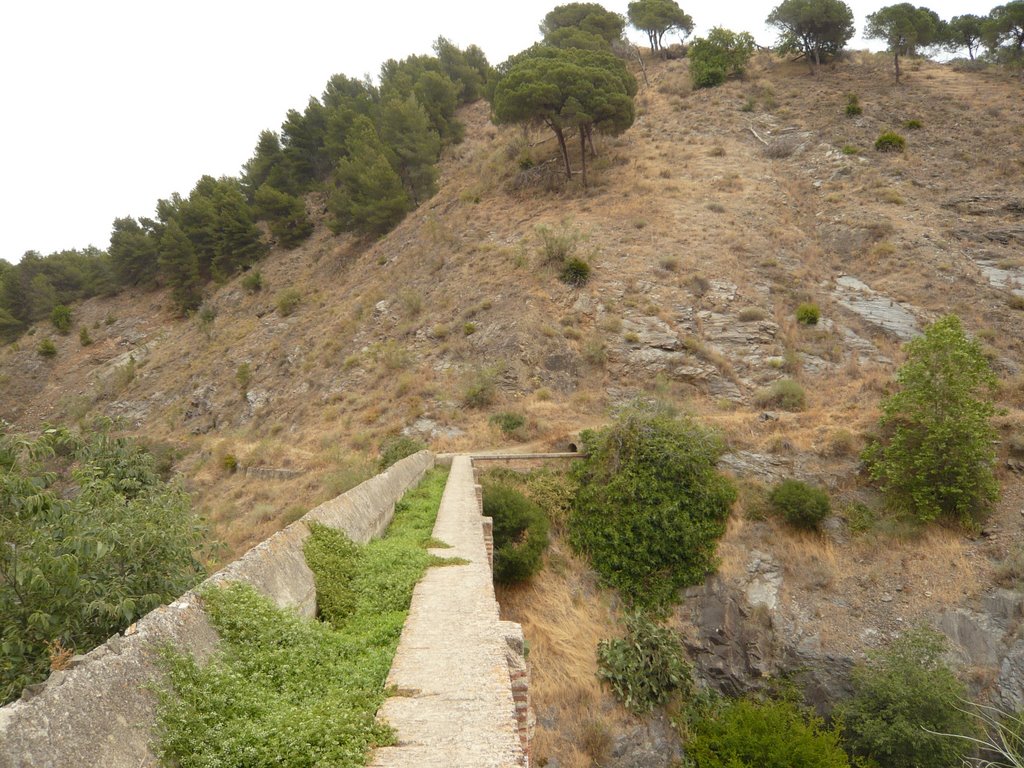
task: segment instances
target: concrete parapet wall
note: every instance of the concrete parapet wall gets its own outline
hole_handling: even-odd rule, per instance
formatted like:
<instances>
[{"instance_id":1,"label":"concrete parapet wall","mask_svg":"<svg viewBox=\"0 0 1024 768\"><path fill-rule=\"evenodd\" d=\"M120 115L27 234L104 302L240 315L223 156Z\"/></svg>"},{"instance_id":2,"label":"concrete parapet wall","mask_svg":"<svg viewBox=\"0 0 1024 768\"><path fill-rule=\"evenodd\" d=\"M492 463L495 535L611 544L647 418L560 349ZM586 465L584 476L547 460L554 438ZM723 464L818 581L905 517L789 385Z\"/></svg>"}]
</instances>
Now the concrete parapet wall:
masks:
<instances>
[{"instance_id":1,"label":"concrete parapet wall","mask_svg":"<svg viewBox=\"0 0 1024 768\"><path fill-rule=\"evenodd\" d=\"M157 765L151 747L156 698L148 686L162 678L156 651L165 644L190 653L202 662L216 649L217 635L209 624L196 591L190 591L168 606L152 611L129 629L85 655L75 657L70 669L52 674L46 682L27 689L22 698L0 709L0 768L143 768ZM350 491L323 504L210 577L200 586L232 580L248 583L282 607L292 607L308 617L315 613L315 589L312 572L306 566L302 549L312 521L343 530L354 540L363 543L383 532L394 515L394 503L434 465L434 454L424 451L403 460Z\"/></svg>"},{"instance_id":2,"label":"concrete parapet wall","mask_svg":"<svg viewBox=\"0 0 1024 768\"><path fill-rule=\"evenodd\" d=\"M455 455L432 536L451 546L432 550L432 554L462 560L466 563L432 568L417 585L388 681L399 693L386 701L378 715L395 729L398 744L376 750L371 768L450 768L455 765L476 768L508 768L528 765L528 687L522 632L517 624L500 621L485 541L483 517L470 457Z\"/></svg>"}]
</instances>

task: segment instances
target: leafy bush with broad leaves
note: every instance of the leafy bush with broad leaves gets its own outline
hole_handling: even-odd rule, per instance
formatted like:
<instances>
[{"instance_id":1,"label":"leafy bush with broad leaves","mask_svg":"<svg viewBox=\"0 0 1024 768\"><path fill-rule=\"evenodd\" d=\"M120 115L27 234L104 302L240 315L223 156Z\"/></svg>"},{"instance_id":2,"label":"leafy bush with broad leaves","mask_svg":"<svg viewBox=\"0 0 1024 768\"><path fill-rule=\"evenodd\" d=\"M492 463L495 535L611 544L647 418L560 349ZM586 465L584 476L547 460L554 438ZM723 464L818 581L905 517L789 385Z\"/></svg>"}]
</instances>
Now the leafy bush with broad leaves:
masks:
<instances>
[{"instance_id":1,"label":"leafy bush with broad leaves","mask_svg":"<svg viewBox=\"0 0 1024 768\"><path fill-rule=\"evenodd\" d=\"M36 440L0 434L0 520L4 545L0 550L0 701L9 701L26 685L46 678L52 650L64 649L84 653L161 604L175 599L197 581L204 571L193 555L204 533L191 511L188 495L177 485L163 482L155 470L153 457L139 446L100 430L88 437L76 436L62 429L47 429Z\"/></svg>"},{"instance_id":2,"label":"leafy bush with broad leaves","mask_svg":"<svg viewBox=\"0 0 1024 768\"><path fill-rule=\"evenodd\" d=\"M827 728L823 721L789 701L758 702L753 700L741 699L726 704L718 711L698 721L686 746L686 753L693 768L847 768L849 761L840 743L840 731Z\"/></svg>"},{"instance_id":3,"label":"leafy bush with broad leaves","mask_svg":"<svg viewBox=\"0 0 1024 768\"><path fill-rule=\"evenodd\" d=\"M426 448L423 442L407 436L393 436L385 440L381 446L381 454L378 464L378 470L383 471L397 462Z\"/></svg>"},{"instance_id":4,"label":"leafy bush with broad leaves","mask_svg":"<svg viewBox=\"0 0 1024 768\"><path fill-rule=\"evenodd\" d=\"M622 411L612 425L598 432L586 431L580 436L588 457L574 466L573 473L578 489L570 522L570 540L575 549L587 555L604 582L619 589L629 602L640 607L663 608L677 600L679 588L699 583L715 568L717 540L722 536L736 490L729 480L718 473L714 465L723 448L719 440L688 417L680 417L664 407L638 403Z\"/></svg>"},{"instance_id":5,"label":"leafy bush with broad leaves","mask_svg":"<svg viewBox=\"0 0 1024 768\"><path fill-rule=\"evenodd\" d=\"M690 63L690 72L694 87L705 88L721 85L731 75L741 75L756 46L754 39L748 32L736 33L720 27L714 27L705 38L695 38L686 53Z\"/></svg>"},{"instance_id":6,"label":"leafy bush with broad leaves","mask_svg":"<svg viewBox=\"0 0 1024 768\"><path fill-rule=\"evenodd\" d=\"M960 705L967 699L967 691L941 659L946 647L945 637L929 629L917 628L907 632L882 651L869 652L867 661L855 668L853 675L854 696L840 709L845 725L846 742L855 754L862 755L887 768L951 768L962 765L970 746L966 740L951 738L947 734L972 734L971 716Z\"/></svg>"},{"instance_id":7,"label":"leafy bush with broad leaves","mask_svg":"<svg viewBox=\"0 0 1024 768\"><path fill-rule=\"evenodd\" d=\"M795 527L815 530L830 512L830 503L828 494L824 491L793 479L787 479L775 486L769 495L769 501L774 509L783 515L787 522Z\"/></svg>"},{"instance_id":8,"label":"leafy bush with broad leaves","mask_svg":"<svg viewBox=\"0 0 1024 768\"><path fill-rule=\"evenodd\" d=\"M608 639L598 642L598 677L609 683L614 693L627 709L639 715L666 704L675 691L686 695L693 689L692 671L686 660L680 639L670 628L660 626L651 618L639 612L625 617L626 637L621 639Z\"/></svg>"},{"instance_id":9,"label":"leafy bush with broad leaves","mask_svg":"<svg viewBox=\"0 0 1024 768\"><path fill-rule=\"evenodd\" d=\"M999 495L999 486L994 474L996 433L990 421L995 412L991 399L998 383L978 342L966 336L959 319L952 314L933 323L922 336L906 344L907 360L897 373L898 391L881 402L880 437L863 454L870 473L894 506L925 523L943 516L971 527L989 511Z\"/></svg>"},{"instance_id":10,"label":"leafy bush with broad leaves","mask_svg":"<svg viewBox=\"0 0 1024 768\"><path fill-rule=\"evenodd\" d=\"M501 484L488 482L483 485L483 515L493 518L494 564L494 580L499 583L515 583L527 580L541 568L542 556L548 542L549 522L543 511L535 504L514 488Z\"/></svg>"}]
</instances>

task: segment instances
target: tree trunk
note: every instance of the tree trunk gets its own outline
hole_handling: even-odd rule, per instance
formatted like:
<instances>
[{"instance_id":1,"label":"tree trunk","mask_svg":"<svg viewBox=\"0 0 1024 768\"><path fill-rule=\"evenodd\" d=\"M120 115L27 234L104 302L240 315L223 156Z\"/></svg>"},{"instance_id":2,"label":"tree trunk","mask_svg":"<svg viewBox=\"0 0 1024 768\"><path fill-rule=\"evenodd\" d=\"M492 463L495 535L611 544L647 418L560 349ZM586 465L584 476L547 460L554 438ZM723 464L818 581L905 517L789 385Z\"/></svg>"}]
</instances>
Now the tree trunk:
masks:
<instances>
[{"instance_id":1,"label":"tree trunk","mask_svg":"<svg viewBox=\"0 0 1024 768\"><path fill-rule=\"evenodd\" d=\"M597 156L596 148L593 139L593 131L592 126L587 125L586 136L590 149L590 154L592 158L596 158Z\"/></svg>"},{"instance_id":2,"label":"tree trunk","mask_svg":"<svg viewBox=\"0 0 1024 768\"><path fill-rule=\"evenodd\" d=\"M815 45L814 50L814 60L813 73L815 77L818 77L820 68L820 50L818 45Z\"/></svg>"},{"instance_id":3,"label":"tree trunk","mask_svg":"<svg viewBox=\"0 0 1024 768\"><path fill-rule=\"evenodd\" d=\"M900 75L899 60L899 55L898 51L894 51L895 78L898 85L899 81Z\"/></svg>"},{"instance_id":4,"label":"tree trunk","mask_svg":"<svg viewBox=\"0 0 1024 768\"><path fill-rule=\"evenodd\" d=\"M587 188L586 158L587 140L587 131L584 126L580 126L579 134L580 138L581 159L582 175L582 179L583 189Z\"/></svg>"},{"instance_id":5,"label":"tree trunk","mask_svg":"<svg viewBox=\"0 0 1024 768\"><path fill-rule=\"evenodd\" d=\"M556 135L563 158L564 162L567 179L571 180L571 167L564 134L560 126L552 125L552 129Z\"/></svg>"}]
</instances>

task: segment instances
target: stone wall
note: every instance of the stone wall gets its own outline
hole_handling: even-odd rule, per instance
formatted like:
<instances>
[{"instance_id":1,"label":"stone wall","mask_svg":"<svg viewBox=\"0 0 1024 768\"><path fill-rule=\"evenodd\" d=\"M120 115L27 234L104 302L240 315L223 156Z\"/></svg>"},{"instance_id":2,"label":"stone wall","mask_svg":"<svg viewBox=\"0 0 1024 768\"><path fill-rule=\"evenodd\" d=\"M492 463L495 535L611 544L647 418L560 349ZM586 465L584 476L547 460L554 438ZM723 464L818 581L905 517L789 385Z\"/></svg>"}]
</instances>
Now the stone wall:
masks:
<instances>
[{"instance_id":1,"label":"stone wall","mask_svg":"<svg viewBox=\"0 0 1024 768\"><path fill-rule=\"evenodd\" d=\"M0 768L141 768L157 765L150 746L156 700L149 686L161 677L155 650L166 644L189 652L202 662L216 648L217 636L208 621L195 591L190 591L168 606L161 607L93 651L74 658L69 669L53 673L47 681L26 690L21 699L0 709ZM307 617L315 613L315 590L312 573L306 565L301 548L309 533L309 522L318 522L344 531L355 541L363 543L383 532L392 519L395 502L434 465L434 455L424 451L403 460L350 491L323 504L257 546L204 582L240 581L248 583L282 607L292 607Z\"/></svg>"}]
</instances>

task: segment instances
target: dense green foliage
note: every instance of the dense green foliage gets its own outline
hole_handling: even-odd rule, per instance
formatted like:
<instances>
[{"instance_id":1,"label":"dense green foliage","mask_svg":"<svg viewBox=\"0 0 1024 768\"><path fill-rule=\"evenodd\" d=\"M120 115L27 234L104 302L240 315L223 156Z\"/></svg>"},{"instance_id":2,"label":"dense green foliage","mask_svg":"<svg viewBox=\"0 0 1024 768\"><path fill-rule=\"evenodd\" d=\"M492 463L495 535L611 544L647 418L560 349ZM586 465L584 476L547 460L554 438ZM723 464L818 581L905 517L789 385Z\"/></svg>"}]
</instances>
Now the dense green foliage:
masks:
<instances>
[{"instance_id":1,"label":"dense green foliage","mask_svg":"<svg viewBox=\"0 0 1024 768\"><path fill-rule=\"evenodd\" d=\"M1024 57L1024 0L1011 0L1013 1L993 7L983 25L982 33L984 41L995 58L1005 60L1019 67Z\"/></svg>"},{"instance_id":2,"label":"dense green foliage","mask_svg":"<svg viewBox=\"0 0 1024 768\"><path fill-rule=\"evenodd\" d=\"M71 328L72 322L72 314L70 308L65 305L59 304L53 307L50 317L51 322L55 329L60 333L64 335L68 334Z\"/></svg>"},{"instance_id":3,"label":"dense green foliage","mask_svg":"<svg viewBox=\"0 0 1024 768\"><path fill-rule=\"evenodd\" d=\"M906 141L903 136L892 131L887 131L878 136L874 144L875 151L883 152L904 152Z\"/></svg>"},{"instance_id":4,"label":"dense green foliage","mask_svg":"<svg viewBox=\"0 0 1024 768\"><path fill-rule=\"evenodd\" d=\"M961 709L961 702L966 700L966 690L942 661L945 644L944 637L930 630L916 629L907 632L883 651L869 653L867 662L858 666L853 673L854 695L842 708L847 742L854 752L872 759L884 768L952 768L960 765L970 746L966 741L949 737L943 734L969 734L972 730L969 714Z\"/></svg>"},{"instance_id":5,"label":"dense green foliage","mask_svg":"<svg viewBox=\"0 0 1024 768\"><path fill-rule=\"evenodd\" d=\"M798 323L806 325L816 325L820 319L820 308L816 303L808 302L798 305L795 315Z\"/></svg>"},{"instance_id":6,"label":"dense green foliage","mask_svg":"<svg viewBox=\"0 0 1024 768\"><path fill-rule=\"evenodd\" d=\"M828 494L823 490L792 479L787 479L776 485L769 494L769 501L775 511L783 516L788 523L796 527L815 530L830 512L830 502Z\"/></svg>"},{"instance_id":7,"label":"dense green foliage","mask_svg":"<svg viewBox=\"0 0 1024 768\"><path fill-rule=\"evenodd\" d=\"M491 481L483 483L483 515L493 518L493 572L495 582L508 584L525 581L541 568L543 553L547 545L549 523L543 511L516 489L500 483Z\"/></svg>"},{"instance_id":8,"label":"dense green foliage","mask_svg":"<svg viewBox=\"0 0 1024 768\"><path fill-rule=\"evenodd\" d=\"M974 61L975 55L983 42L985 19L974 14L964 14L952 17L943 27L942 44L947 51L954 53L966 48L970 59Z\"/></svg>"},{"instance_id":9,"label":"dense green foliage","mask_svg":"<svg viewBox=\"0 0 1024 768\"><path fill-rule=\"evenodd\" d=\"M852 9L842 0L783 0L767 17L766 23L777 28L780 35L776 48L783 53L801 53L805 58L815 75L823 58L836 56L853 36L855 29Z\"/></svg>"},{"instance_id":10,"label":"dense green foliage","mask_svg":"<svg viewBox=\"0 0 1024 768\"><path fill-rule=\"evenodd\" d=\"M923 7L915 7L907 2L884 7L867 17L867 22L864 32L864 37L883 40L894 57L895 79L899 83L900 71L899 56L912 56L922 49L942 42L943 26L941 20L933 11Z\"/></svg>"},{"instance_id":11,"label":"dense green foliage","mask_svg":"<svg viewBox=\"0 0 1024 768\"><path fill-rule=\"evenodd\" d=\"M663 37L669 30L676 30L684 37L692 33L694 26L693 18L683 11L674 0L635 0L626 7L629 21L632 26L648 35L649 44L651 51L660 51L663 47Z\"/></svg>"},{"instance_id":12,"label":"dense green foliage","mask_svg":"<svg viewBox=\"0 0 1024 768\"><path fill-rule=\"evenodd\" d=\"M666 704L674 693L688 694L693 688L692 671L685 659L685 654L680 639L670 628L659 626L651 617L638 613L625 617L626 633L625 638L603 640L597 645L598 676L609 684L617 698L632 712L639 715Z\"/></svg>"},{"instance_id":13,"label":"dense green foliage","mask_svg":"<svg viewBox=\"0 0 1024 768\"><path fill-rule=\"evenodd\" d=\"M756 47L753 37L747 32L736 33L720 27L716 27L711 30L706 38L697 38L691 43L688 53L690 64L690 72L694 87L699 88L713 87L722 84L730 76L743 74L749 59Z\"/></svg>"},{"instance_id":14,"label":"dense green foliage","mask_svg":"<svg viewBox=\"0 0 1024 768\"><path fill-rule=\"evenodd\" d=\"M881 402L881 437L866 449L864 457L871 475L896 507L925 522L944 517L969 526L984 517L998 497L999 486L994 474L996 432L990 422L995 410L990 398L997 384L978 341L966 337L959 319L952 314L933 323L922 336L906 344L907 359L897 373L898 391Z\"/></svg>"},{"instance_id":15,"label":"dense green foliage","mask_svg":"<svg viewBox=\"0 0 1024 768\"><path fill-rule=\"evenodd\" d=\"M426 445L421 441L410 437L398 435L386 439L381 446L378 464L378 469L383 471L400 460L425 449Z\"/></svg>"},{"instance_id":16,"label":"dense green foliage","mask_svg":"<svg viewBox=\"0 0 1024 768\"><path fill-rule=\"evenodd\" d=\"M594 50L607 50L611 44L622 37L625 21L621 15L607 10L598 3L587 3L575 2L556 7L545 16L540 26L544 44L562 48L573 47Z\"/></svg>"},{"instance_id":17,"label":"dense green foliage","mask_svg":"<svg viewBox=\"0 0 1024 768\"><path fill-rule=\"evenodd\" d=\"M636 79L628 72L623 61L608 52L571 48L558 48L540 45L511 58L495 88L492 104L494 120L498 123L541 124L552 130L558 141L568 179L572 173L565 136L566 130L575 129L579 135L582 179L586 186L586 158L589 150L593 153L593 132L618 135L631 126L635 115L633 99L637 89Z\"/></svg>"},{"instance_id":18,"label":"dense green foliage","mask_svg":"<svg viewBox=\"0 0 1024 768\"><path fill-rule=\"evenodd\" d=\"M338 531L316 525L306 547L307 560L316 577L322 622L302 619L289 610L280 610L247 586L212 587L204 595L205 606L222 640L215 656L201 669L188 654L168 656L171 689L162 694L159 717L161 759L179 768L256 767L286 765L290 768L364 765L371 747L391 742L390 730L374 717L385 696L384 684L406 616L413 588L427 567L436 560L426 550L446 476L436 470L396 505L396 516L384 537L357 548Z\"/></svg>"},{"instance_id":19,"label":"dense green foliage","mask_svg":"<svg viewBox=\"0 0 1024 768\"><path fill-rule=\"evenodd\" d=\"M578 258L569 258L563 265L559 273L559 278L562 282L574 287L581 287L586 284L590 277L591 269L587 262Z\"/></svg>"},{"instance_id":20,"label":"dense green foliage","mask_svg":"<svg viewBox=\"0 0 1024 768\"><path fill-rule=\"evenodd\" d=\"M311 235L313 231L313 225L308 217L304 201L300 198L277 189L265 183L256 190L254 201L256 217L267 221L273 236L283 248L293 248Z\"/></svg>"},{"instance_id":21,"label":"dense green foliage","mask_svg":"<svg viewBox=\"0 0 1024 768\"><path fill-rule=\"evenodd\" d=\"M202 538L202 531L191 512L188 497L179 486L166 483L156 474L153 457L135 444L111 437L101 429L87 439L59 429L47 429L36 440L0 434L0 521L4 545L0 550L0 702L16 696L22 687L46 677L52 650L69 649L83 654L152 609L177 597L195 582L203 571L192 555Z\"/></svg>"},{"instance_id":22,"label":"dense green foliage","mask_svg":"<svg viewBox=\"0 0 1024 768\"><path fill-rule=\"evenodd\" d=\"M699 721L686 745L687 756L694 768L845 768L850 764L840 744L840 733L834 729L828 729L821 720L789 701L774 701L760 702L747 699L740 699L726 704L716 713Z\"/></svg>"},{"instance_id":23,"label":"dense green foliage","mask_svg":"<svg viewBox=\"0 0 1024 768\"><path fill-rule=\"evenodd\" d=\"M720 441L687 417L679 417L660 408L639 404L622 411L612 425L598 432L586 431L581 437L588 458L575 464L572 472L579 485L570 522L570 539L575 548L588 555L595 569L606 583L618 588L629 601L638 606L663 607L675 602L679 588L699 583L715 566L717 541L724 532L729 510L737 494L732 484L714 469L721 450Z\"/></svg>"}]
</instances>

